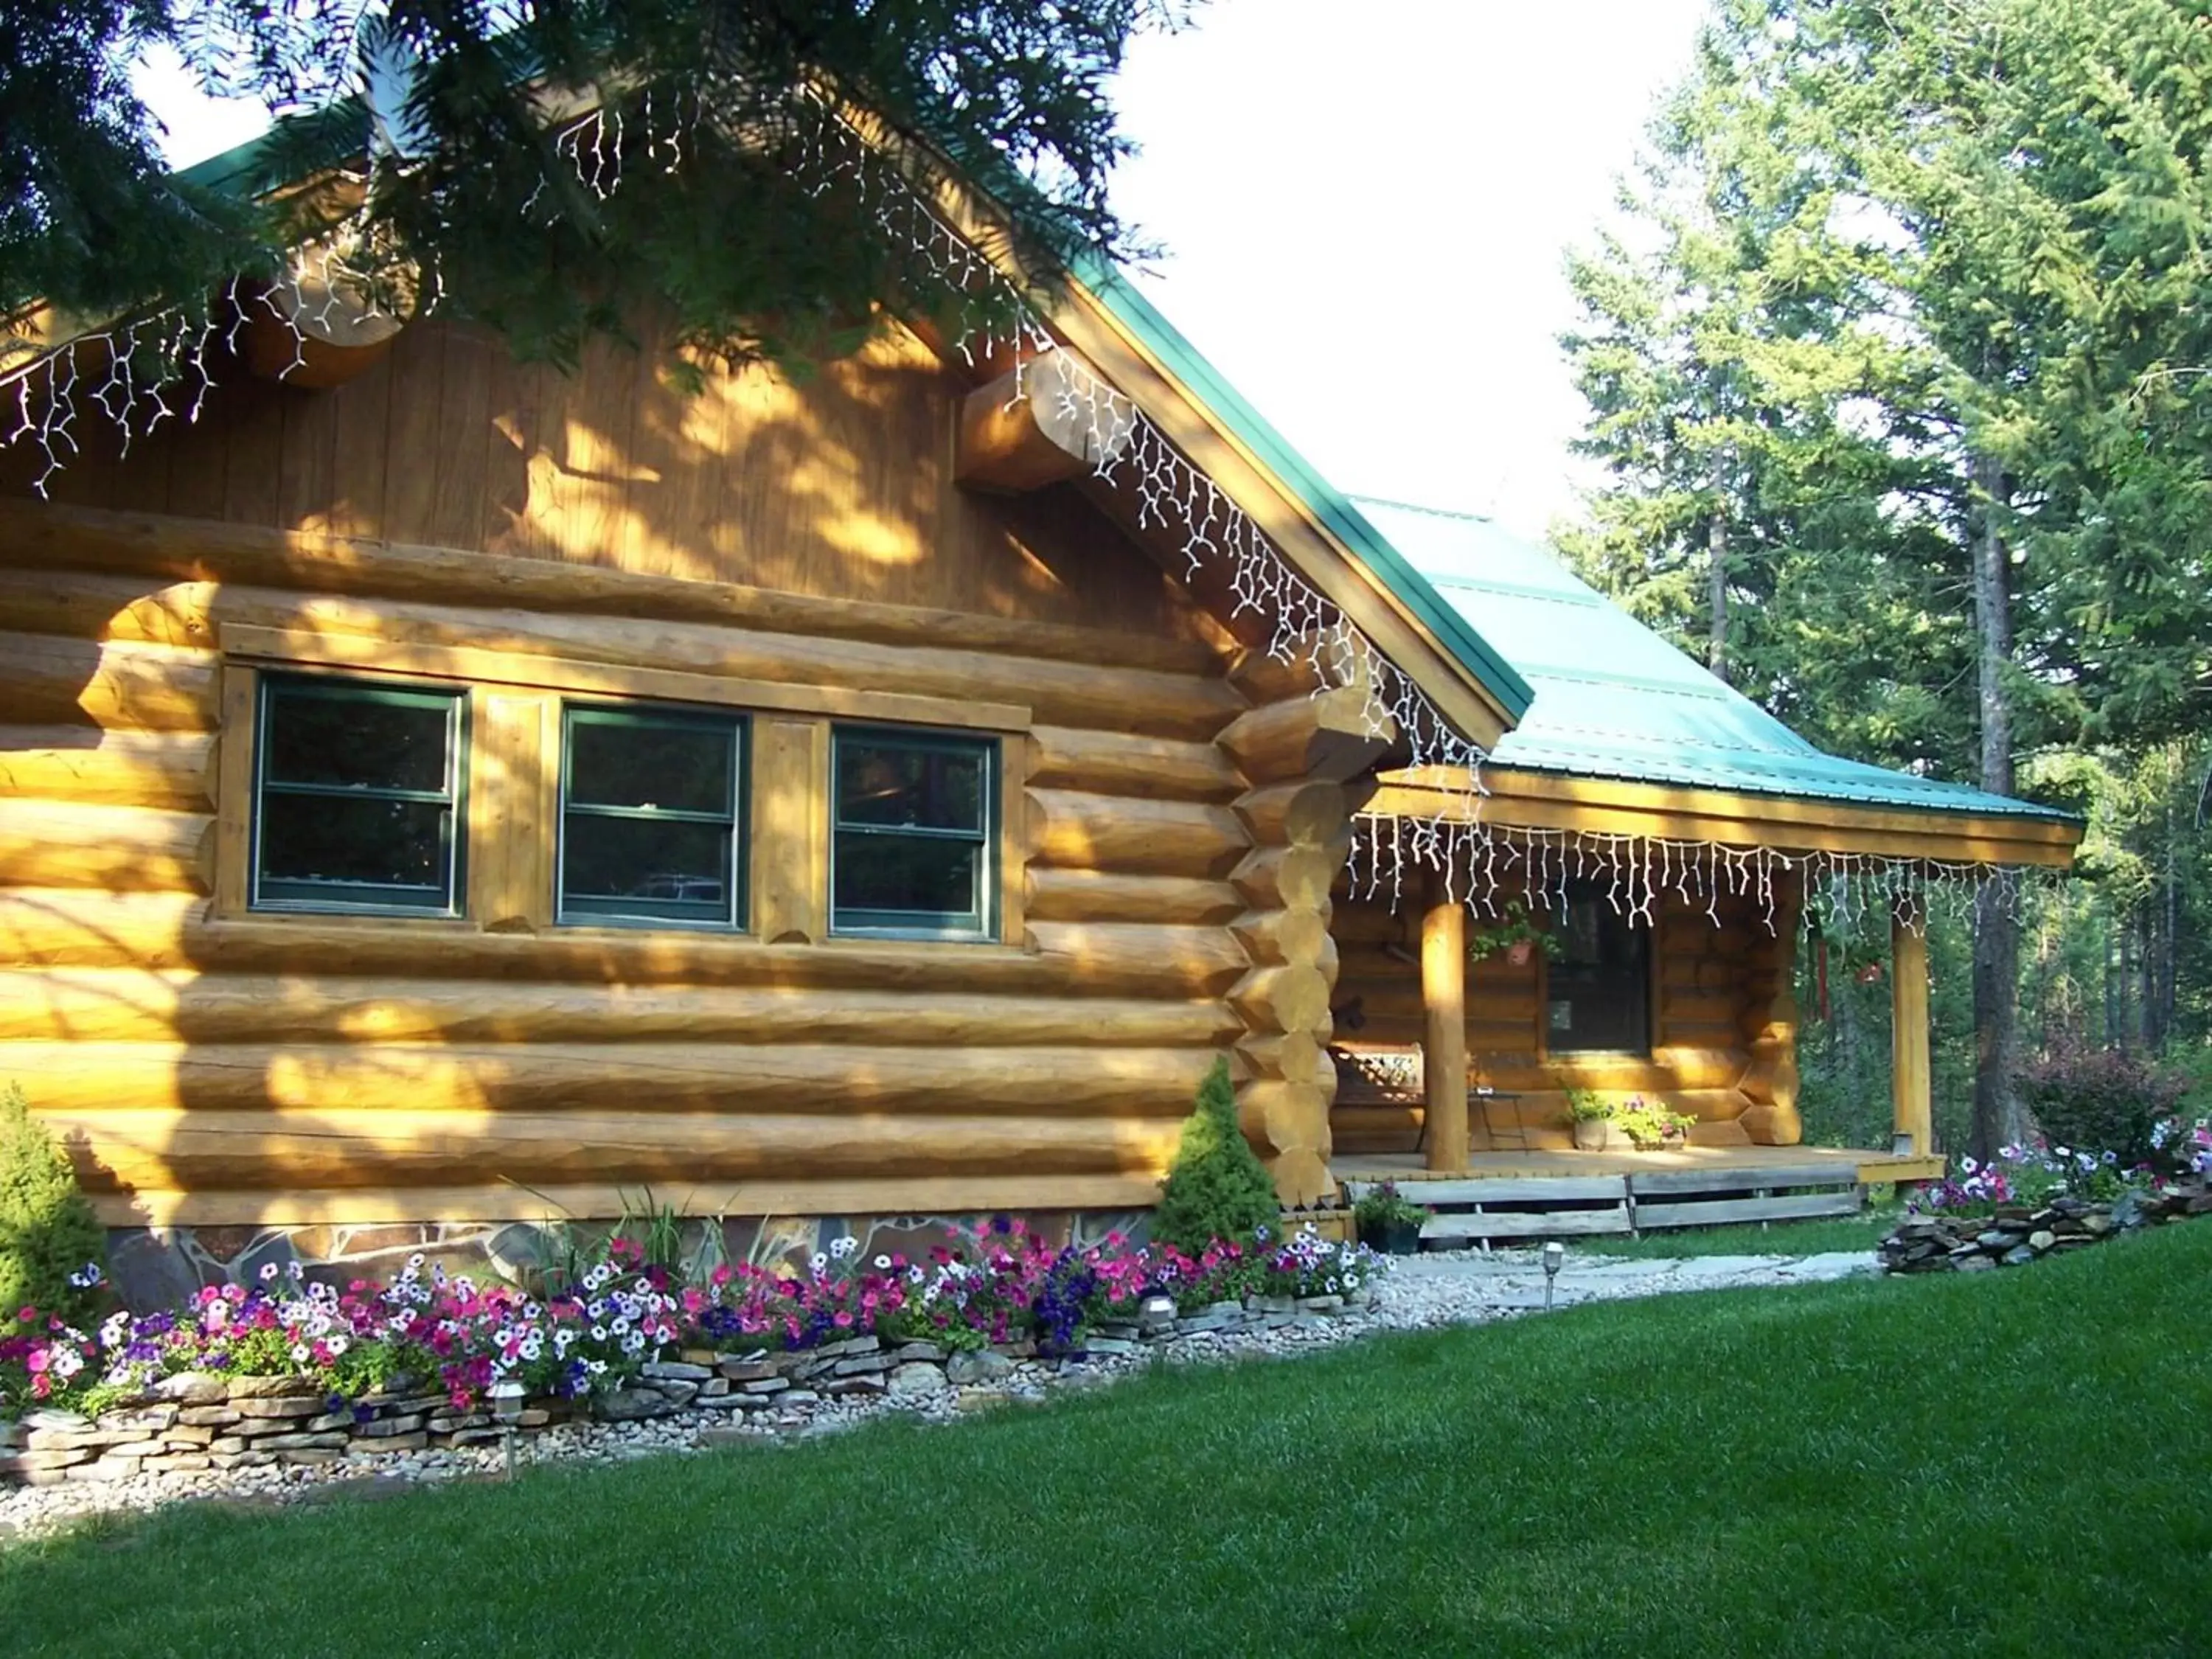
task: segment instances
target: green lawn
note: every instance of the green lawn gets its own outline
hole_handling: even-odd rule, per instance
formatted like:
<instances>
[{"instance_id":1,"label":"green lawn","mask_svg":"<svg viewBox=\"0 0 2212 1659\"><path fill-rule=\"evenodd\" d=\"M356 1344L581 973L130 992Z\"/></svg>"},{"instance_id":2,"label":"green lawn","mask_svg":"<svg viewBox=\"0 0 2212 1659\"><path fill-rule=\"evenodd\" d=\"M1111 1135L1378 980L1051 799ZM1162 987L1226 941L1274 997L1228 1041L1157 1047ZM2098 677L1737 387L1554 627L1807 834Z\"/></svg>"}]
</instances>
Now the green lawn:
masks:
<instances>
[{"instance_id":1,"label":"green lawn","mask_svg":"<svg viewBox=\"0 0 2212 1659\"><path fill-rule=\"evenodd\" d=\"M1854 1216L1772 1224L1763 1229L1757 1224L1668 1230L1647 1233L1638 1238L1602 1235L1569 1243L1569 1248L1581 1255L1645 1259L1668 1259L1735 1255L1802 1255L1838 1251L1873 1251L1898 1223L1902 1211L1885 1207Z\"/></svg>"},{"instance_id":2,"label":"green lawn","mask_svg":"<svg viewBox=\"0 0 2212 1659\"><path fill-rule=\"evenodd\" d=\"M0 1549L0 1629L7 1652L86 1655L1334 1654L1612 1655L2198 1654L2212 1651L2212 1364L2202 1327L2212 1254L2212 1224L2164 1231L2019 1272L1664 1298L1360 1345L1302 1362L1181 1371L940 1431L895 1425L787 1450L747 1450L270 1516L174 1512L152 1522Z\"/></svg>"}]
</instances>

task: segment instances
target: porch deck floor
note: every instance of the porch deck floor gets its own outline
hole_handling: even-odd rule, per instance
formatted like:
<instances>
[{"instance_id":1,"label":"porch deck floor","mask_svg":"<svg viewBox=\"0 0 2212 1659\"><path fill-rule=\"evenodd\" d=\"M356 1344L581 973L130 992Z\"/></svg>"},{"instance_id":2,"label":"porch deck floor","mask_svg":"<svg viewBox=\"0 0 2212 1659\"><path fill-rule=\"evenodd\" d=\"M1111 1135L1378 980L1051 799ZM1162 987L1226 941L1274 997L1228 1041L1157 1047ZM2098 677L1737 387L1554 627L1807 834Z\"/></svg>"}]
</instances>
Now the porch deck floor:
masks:
<instances>
[{"instance_id":1,"label":"porch deck floor","mask_svg":"<svg viewBox=\"0 0 2212 1659\"><path fill-rule=\"evenodd\" d=\"M1580 1152L1570 1148L1472 1152L1463 1171L1430 1170L1419 1152L1343 1154L1332 1158L1330 1167L1338 1180L1356 1182L1547 1178L1765 1168L1802 1169L1830 1164L1855 1170L1857 1182L1873 1184L1942 1179L1947 1163L1942 1155L1904 1156L1873 1151L1802 1146L1693 1146L1671 1152Z\"/></svg>"}]
</instances>

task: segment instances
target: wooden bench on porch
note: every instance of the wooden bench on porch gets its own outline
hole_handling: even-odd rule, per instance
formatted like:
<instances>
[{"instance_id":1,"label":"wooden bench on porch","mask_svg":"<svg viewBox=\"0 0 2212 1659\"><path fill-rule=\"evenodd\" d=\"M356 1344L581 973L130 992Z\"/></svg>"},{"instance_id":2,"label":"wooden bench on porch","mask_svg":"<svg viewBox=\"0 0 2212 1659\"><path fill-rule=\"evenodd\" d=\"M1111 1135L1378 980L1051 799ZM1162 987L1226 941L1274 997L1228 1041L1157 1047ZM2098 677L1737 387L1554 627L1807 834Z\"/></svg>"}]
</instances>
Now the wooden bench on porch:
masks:
<instances>
[{"instance_id":1,"label":"wooden bench on porch","mask_svg":"<svg viewBox=\"0 0 2212 1659\"><path fill-rule=\"evenodd\" d=\"M1338 1075L1334 1109L1389 1108L1406 1114L1410 1138L1401 1150L1424 1152L1427 1138L1424 1052L1419 1044L1333 1044L1328 1052ZM1522 1096L1470 1082L1467 1093L1472 1137L1486 1151L1533 1151L1539 1146L1520 1111Z\"/></svg>"}]
</instances>

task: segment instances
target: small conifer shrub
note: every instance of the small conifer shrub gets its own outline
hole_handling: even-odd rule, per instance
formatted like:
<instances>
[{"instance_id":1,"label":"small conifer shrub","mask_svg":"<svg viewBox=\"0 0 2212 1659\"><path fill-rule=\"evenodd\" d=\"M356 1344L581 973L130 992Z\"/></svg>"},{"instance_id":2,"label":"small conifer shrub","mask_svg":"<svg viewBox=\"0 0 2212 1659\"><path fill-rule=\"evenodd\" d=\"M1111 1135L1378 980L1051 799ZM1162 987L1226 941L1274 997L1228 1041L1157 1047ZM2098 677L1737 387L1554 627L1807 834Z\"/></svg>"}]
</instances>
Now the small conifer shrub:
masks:
<instances>
[{"instance_id":1,"label":"small conifer shrub","mask_svg":"<svg viewBox=\"0 0 2212 1659\"><path fill-rule=\"evenodd\" d=\"M45 1312L76 1316L89 1308L97 1297L84 1281L86 1267L105 1262L105 1233L77 1183L72 1162L41 1122L32 1116L20 1086L11 1085L0 1092L0 1333L13 1328L19 1310L29 1305Z\"/></svg>"},{"instance_id":2,"label":"small conifer shrub","mask_svg":"<svg viewBox=\"0 0 2212 1659\"><path fill-rule=\"evenodd\" d=\"M1183 1125L1178 1151L1151 1224L1151 1237L1195 1255L1216 1238L1242 1243L1250 1241L1262 1226L1273 1229L1279 1223L1280 1209L1274 1182L1240 1130L1227 1060L1219 1056L1198 1091L1196 1108Z\"/></svg>"}]
</instances>

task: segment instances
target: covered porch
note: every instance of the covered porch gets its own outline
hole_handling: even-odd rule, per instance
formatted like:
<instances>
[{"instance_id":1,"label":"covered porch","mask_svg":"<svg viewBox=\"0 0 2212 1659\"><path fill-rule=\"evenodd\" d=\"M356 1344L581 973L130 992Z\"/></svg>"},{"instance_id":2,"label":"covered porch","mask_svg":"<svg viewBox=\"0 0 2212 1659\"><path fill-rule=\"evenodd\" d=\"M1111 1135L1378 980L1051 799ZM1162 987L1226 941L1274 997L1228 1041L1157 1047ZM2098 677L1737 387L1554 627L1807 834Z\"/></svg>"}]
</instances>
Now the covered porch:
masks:
<instances>
[{"instance_id":1,"label":"covered porch","mask_svg":"<svg viewBox=\"0 0 2212 1659\"><path fill-rule=\"evenodd\" d=\"M1354 1192L1369 1182L1641 1182L1656 1194L1671 1187L1729 1219L1733 1196L1939 1180L1946 1165L1935 1133L1925 906L1948 890L1960 900L2016 866L2063 865L2071 852L2070 826L1933 815L1492 770L1480 812L1431 867L1383 896L1361 889L1359 850L1331 927L1340 953L1333 1042L1332 1172ZM1808 905L1885 932L1892 1016L1892 1129L1886 1146L1806 1147L1798 1104L1796 967ZM1633 1151L1614 1133L1606 1150L1577 1150L1568 1109L1594 1096L1606 1104L1640 1099L1689 1121L1684 1145ZM1472 796L1452 779L1385 777L1364 822L1379 842L1469 810ZM1500 919L1518 916L1537 937L1501 949Z\"/></svg>"}]
</instances>

